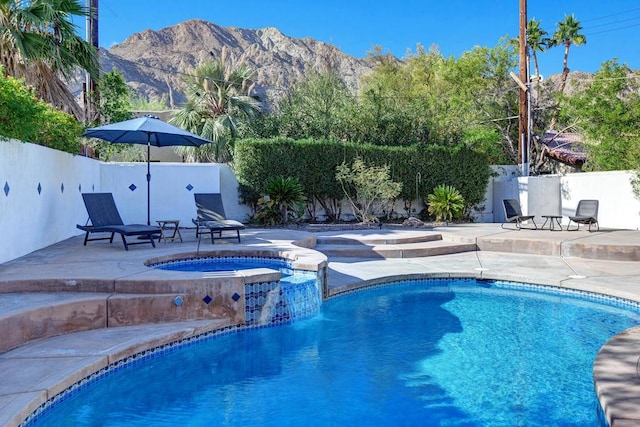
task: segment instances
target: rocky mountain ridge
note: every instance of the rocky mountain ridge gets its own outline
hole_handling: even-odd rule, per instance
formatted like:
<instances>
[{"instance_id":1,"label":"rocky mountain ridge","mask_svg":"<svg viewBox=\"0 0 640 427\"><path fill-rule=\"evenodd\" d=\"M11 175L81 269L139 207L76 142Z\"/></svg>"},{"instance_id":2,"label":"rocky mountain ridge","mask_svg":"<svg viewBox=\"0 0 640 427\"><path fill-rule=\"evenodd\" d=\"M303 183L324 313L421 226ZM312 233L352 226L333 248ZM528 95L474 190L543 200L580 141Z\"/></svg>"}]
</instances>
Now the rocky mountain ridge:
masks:
<instances>
[{"instance_id":1,"label":"rocky mountain ridge","mask_svg":"<svg viewBox=\"0 0 640 427\"><path fill-rule=\"evenodd\" d=\"M153 100L165 99L170 109L177 108L185 100L183 79L205 60L220 57L223 47L236 59L246 57L245 61L256 73L256 92L273 100L279 98L293 85L310 72L331 69L341 76L354 95L360 90L362 78L374 69L371 59L354 57L342 52L335 46L309 38L295 38L285 35L276 28L246 29L234 27L224 27L199 19L193 19L159 30L146 30L132 35L123 42L108 49L100 49L100 59L102 70L106 72L116 68L122 72L127 83L142 99ZM570 95L592 77L591 73L576 71L570 74L564 94ZM554 74L545 79L537 89L558 90L561 74ZM74 85L74 93L81 94L81 78Z\"/></svg>"},{"instance_id":2,"label":"rocky mountain ridge","mask_svg":"<svg viewBox=\"0 0 640 427\"><path fill-rule=\"evenodd\" d=\"M100 60L103 71L110 71L114 67L121 71L128 85L144 98L151 100L166 98L170 108L176 107L185 100L183 90L183 80L196 66L209 59L219 57L224 46L232 56L238 59L244 56L247 64L256 71L257 90L264 93L271 98L281 96L291 85L301 80L308 72L326 70L328 66L342 76L350 90L356 93L360 87L361 78L372 71L372 64L366 59L353 57L342 52L335 46L309 38L294 38L285 35L275 28L249 29L222 27L208 21L193 19L157 31L149 30L133 34L122 43L100 51Z\"/></svg>"}]
</instances>

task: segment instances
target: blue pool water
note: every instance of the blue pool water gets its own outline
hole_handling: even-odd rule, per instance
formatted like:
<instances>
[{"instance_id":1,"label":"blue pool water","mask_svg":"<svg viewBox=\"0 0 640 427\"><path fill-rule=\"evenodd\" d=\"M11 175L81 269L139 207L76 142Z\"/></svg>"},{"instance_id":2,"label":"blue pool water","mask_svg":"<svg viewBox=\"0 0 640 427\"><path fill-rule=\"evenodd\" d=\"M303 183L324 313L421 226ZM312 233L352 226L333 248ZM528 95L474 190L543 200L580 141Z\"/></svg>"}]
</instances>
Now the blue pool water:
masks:
<instances>
[{"instance_id":1,"label":"blue pool water","mask_svg":"<svg viewBox=\"0 0 640 427\"><path fill-rule=\"evenodd\" d=\"M613 335L640 322L639 308L631 306L621 308L565 294L533 291L505 283L485 283L472 280L430 280L400 283L353 293L326 301L317 316L278 327L250 329L224 334L166 351L121 367L75 391L36 419L32 426L102 426L355 425L551 426L589 426L598 424L591 366L600 347Z\"/></svg>"},{"instance_id":2,"label":"blue pool water","mask_svg":"<svg viewBox=\"0 0 640 427\"><path fill-rule=\"evenodd\" d=\"M288 260L277 258L254 257L238 256L225 256L223 257L203 257L185 260L171 261L154 265L155 268L178 271L220 272L227 271L235 271L258 268L269 268L280 271L285 275L290 275L294 273Z\"/></svg>"}]
</instances>

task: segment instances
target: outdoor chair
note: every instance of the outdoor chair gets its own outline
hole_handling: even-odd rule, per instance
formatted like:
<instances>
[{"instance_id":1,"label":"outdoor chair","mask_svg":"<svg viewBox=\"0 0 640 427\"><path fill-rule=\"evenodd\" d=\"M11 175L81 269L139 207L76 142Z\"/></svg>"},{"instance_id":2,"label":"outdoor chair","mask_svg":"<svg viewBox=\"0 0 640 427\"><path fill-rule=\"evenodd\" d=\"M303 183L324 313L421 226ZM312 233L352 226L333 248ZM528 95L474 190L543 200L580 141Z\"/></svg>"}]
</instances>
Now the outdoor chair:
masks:
<instances>
[{"instance_id":1,"label":"outdoor chair","mask_svg":"<svg viewBox=\"0 0 640 427\"><path fill-rule=\"evenodd\" d=\"M579 200L575 215L576 216L569 216L569 223L567 227L567 231L575 231L579 230L581 224L588 224L588 231L591 232L592 225L596 224L596 231L599 230L598 216L599 200ZM572 229L570 227L572 222L576 223L576 228Z\"/></svg>"},{"instance_id":2,"label":"outdoor chair","mask_svg":"<svg viewBox=\"0 0 640 427\"><path fill-rule=\"evenodd\" d=\"M206 228L210 234L212 243L217 239L237 238L239 244L241 240L240 233L245 227L242 223L232 220L226 218L222 201L221 194L217 193L195 193L194 196L196 206L197 218L192 220L196 227L196 238L207 232L201 229ZM236 237L224 236L221 234L227 231L236 231Z\"/></svg>"},{"instance_id":3,"label":"outdoor chair","mask_svg":"<svg viewBox=\"0 0 640 427\"><path fill-rule=\"evenodd\" d=\"M523 215L521 209L520 205L518 201L514 199L504 199L503 203L505 218L505 222L502 223L501 226L504 230L506 224L511 223L515 223L516 229L519 230L523 228L530 229L537 229L537 226L534 220L534 215ZM522 223L526 221L531 221L534 228L524 227Z\"/></svg>"},{"instance_id":4,"label":"outdoor chair","mask_svg":"<svg viewBox=\"0 0 640 427\"><path fill-rule=\"evenodd\" d=\"M83 193L82 196L88 213L90 225L77 225L78 229L85 231L84 245L86 246L88 241L107 240L112 244L115 233L120 234L126 251L130 245L144 244L149 243L155 248L154 237L161 235L160 227L140 224L131 224L125 225L122 220L114 201L112 193ZM88 238L92 233L111 233L110 237L104 237ZM127 242L125 236L137 236L139 241L133 242Z\"/></svg>"}]
</instances>

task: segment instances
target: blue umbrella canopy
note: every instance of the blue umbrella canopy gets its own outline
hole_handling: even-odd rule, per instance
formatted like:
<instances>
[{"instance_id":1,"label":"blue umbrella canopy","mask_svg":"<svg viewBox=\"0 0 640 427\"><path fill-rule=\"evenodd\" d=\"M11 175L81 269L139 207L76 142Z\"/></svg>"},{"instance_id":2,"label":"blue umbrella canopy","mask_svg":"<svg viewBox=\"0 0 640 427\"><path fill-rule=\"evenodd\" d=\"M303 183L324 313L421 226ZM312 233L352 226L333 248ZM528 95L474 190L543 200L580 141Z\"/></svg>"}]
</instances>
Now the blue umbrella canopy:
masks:
<instances>
[{"instance_id":1,"label":"blue umbrella canopy","mask_svg":"<svg viewBox=\"0 0 640 427\"><path fill-rule=\"evenodd\" d=\"M155 117L146 114L145 116L124 121L87 129L82 135L86 137L98 138L112 143L133 144L147 145L147 224L150 224L150 182L151 178L150 169L150 146L160 147L175 146L189 146L198 147L204 144L213 142L177 127L169 124Z\"/></svg>"},{"instance_id":2,"label":"blue umbrella canopy","mask_svg":"<svg viewBox=\"0 0 640 427\"><path fill-rule=\"evenodd\" d=\"M146 116L138 118L87 129L82 136L97 138L113 143L138 144L161 147L170 146L192 146L197 147L207 143L211 143L211 141L169 124L157 118L150 116Z\"/></svg>"}]
</instances>

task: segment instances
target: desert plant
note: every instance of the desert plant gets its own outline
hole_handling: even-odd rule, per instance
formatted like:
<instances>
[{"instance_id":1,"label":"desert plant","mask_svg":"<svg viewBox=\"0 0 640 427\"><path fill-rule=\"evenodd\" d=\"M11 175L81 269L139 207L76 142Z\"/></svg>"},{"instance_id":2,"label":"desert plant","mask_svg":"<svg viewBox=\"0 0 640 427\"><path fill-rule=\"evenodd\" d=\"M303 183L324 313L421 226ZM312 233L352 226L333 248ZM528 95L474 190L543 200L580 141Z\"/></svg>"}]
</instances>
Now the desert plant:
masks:
<instances>
[{"instance_id":1,"label":"desert plant","mask_svg":"<svg viewBox=\"0 0 640 427\"><path fill-rule=\"evenodd\" d=\"M393 181L390 177L390 170L389 166L369 166L360 158L356 158L351 167L344 163L337 167L336 178L342 186L344 192L353 209L354 214L361 222L366 223L372 221L377 223L378 219L373 210L375 202L379 202L388 201L396 198L400 193L402 189L402 183Z\"/></svg>"},{"instance_id":2,"label":"desert plant","mask_svg":"<svg viewBox=\"0 0 640 427\"><path fill-rule=\"evenodd\" d=\"M448 185L440 185L435 187L432 193L428 195L428 211L431 215L435 215L436 221L440 221L444 220L447 223L453 219L458 217L463 213L464 207L464 199L458 190L452 186Z\"/></svg>"},{"instance_id":3,"label":"desert plant","mask_svg":"<svg viewBox=\"0 0 640 427\"><path fill-rule=\"evenodd\" d=\"M269 179L265 186L265 190L266 194L258 201L258 206L257 218L260 223L273 225L278 222L285 224L291 219L295 219L299 217L303 214L306 200L303 187L297 179L290 177L276 176Z\"/></svg>"}]
</instances>

